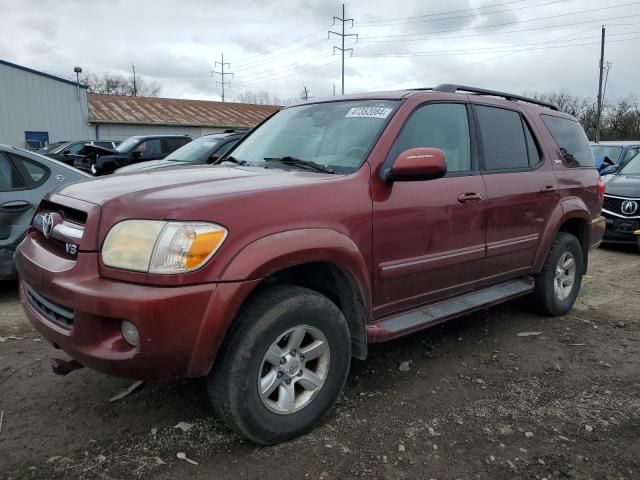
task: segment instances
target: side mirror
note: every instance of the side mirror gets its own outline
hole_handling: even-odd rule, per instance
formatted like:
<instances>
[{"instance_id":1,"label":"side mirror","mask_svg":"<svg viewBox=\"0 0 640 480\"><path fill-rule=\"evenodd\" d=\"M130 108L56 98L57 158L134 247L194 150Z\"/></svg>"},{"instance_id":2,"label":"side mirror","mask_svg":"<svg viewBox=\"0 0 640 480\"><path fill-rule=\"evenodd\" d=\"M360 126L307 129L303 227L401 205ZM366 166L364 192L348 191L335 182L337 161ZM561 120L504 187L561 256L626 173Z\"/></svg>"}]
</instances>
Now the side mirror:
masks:
<instances>
[{"instance_id":1,"label":"side mirror","mask_svg":"<svg viewBox=\"0 0 640 480\"><path fill-rule=\"evenodd\" d=\"M608 166L601 171L601 175L605 175L612 174L619 170L620 169L620 165L616 164L614 165L612 165Z\"/></svg>"},{"instance_id":2,"label":"side mirror","mask_svg":"<svg viewBox=\"0 0 640 480\"><path fill-rule=\"evenodd\" d=\"M71 153L70 149L65 149L63 152L64 155L70 154Z\"/></svg>"},{"instance_id":3,"label":"side mirror","mask_svg":"<svg viewBox=\"0 0 640 480\"><path fill-rule=\"evenodd\" d=\"M221 157L220 155L214 153L208 158L207 163L209 164L213 164L217 162Z\"/></svg>"},{"instance_id":4,"label":"side mirror","mask_svg":"<svg viewBox=\"0 0 640 480\"><path fill-rule=\"evenodd\" d=\"M386 173L385 180L392 181L413 181L437 179L443 177L447 172L447 167L444 153L441 149L433 148L413 148L404 151L397 157L392 167Z\"/></svg>"}]
</instances>

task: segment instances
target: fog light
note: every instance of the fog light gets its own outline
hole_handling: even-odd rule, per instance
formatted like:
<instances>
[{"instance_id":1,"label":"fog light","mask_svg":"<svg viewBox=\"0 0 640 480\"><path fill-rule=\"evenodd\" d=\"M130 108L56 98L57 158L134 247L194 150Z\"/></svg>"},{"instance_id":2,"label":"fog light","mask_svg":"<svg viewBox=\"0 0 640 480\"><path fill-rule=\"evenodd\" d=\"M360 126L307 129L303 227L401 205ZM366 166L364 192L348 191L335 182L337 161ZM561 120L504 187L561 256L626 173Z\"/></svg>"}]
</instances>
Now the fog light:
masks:
<instances>
[{"instance_id":1,"label":"fog light","mask_svg":"<svg viewBox=\"0 0 640 480\"><path fill-rule=\"evenodd\" d=\"M127 321L123 321L121 325L121 331L124 338L130 345L135 346L139 346L139 332L135 325Z\"/></svg>"}]
</instances>

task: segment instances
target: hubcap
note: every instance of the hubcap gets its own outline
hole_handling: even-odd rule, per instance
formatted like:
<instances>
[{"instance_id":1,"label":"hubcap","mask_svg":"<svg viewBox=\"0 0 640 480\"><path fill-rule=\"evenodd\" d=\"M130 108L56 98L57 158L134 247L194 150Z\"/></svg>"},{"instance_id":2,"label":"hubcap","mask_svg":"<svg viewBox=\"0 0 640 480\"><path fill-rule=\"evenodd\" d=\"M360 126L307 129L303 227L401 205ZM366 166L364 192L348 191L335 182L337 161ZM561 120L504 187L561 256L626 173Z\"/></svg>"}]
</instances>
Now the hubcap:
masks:
<instances>
[{"instance_id":1,"label":"hubcap","mask_svg":"<svg viewBox=\"0 0 640 480\"><path fill-rule=\"evenodd\" d=\"M273 412L280 414L291 414L303 408L311 402L322 388L328 372L330 356L329 346L324 334L314 327L308 326L297 326L287 331L276 339L269 348L263 358L258 377L258 393L264 405Z\"/></svg>"},{"instance_id":2,"label":"hubcap","mask_svg":"<svg viewBox=\"0 0 640 480\"><path fill-rule=\"evenodd\" d=\"M554 291L557 298L562 301L568 298L572 291L575 282L576 270L576 263L573 254L569 252L565 252L560 257L556 268L556 272L554 278Z\"/></svg>"}]
</instances>

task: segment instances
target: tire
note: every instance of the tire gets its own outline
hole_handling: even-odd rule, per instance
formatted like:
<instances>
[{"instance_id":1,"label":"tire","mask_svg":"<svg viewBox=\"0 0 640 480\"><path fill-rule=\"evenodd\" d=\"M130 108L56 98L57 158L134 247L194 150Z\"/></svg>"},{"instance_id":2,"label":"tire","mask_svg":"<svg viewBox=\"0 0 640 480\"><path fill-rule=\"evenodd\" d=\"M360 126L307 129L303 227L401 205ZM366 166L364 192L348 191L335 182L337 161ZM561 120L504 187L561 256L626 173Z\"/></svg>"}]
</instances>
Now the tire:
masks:
<instances>
[{"instance_id":1,"label":"tire","mask_svg":"<svg viewBox=\"0 0 640 480\"><path fill-rule=\"evenodd\" d=\"M346 320L336 305L323 295L305 288L285 285L272 287L256 295L241 309L222 347L215 364L207 379L207 392L216 412L234 430L255 443L267 445L286 441L308 432L322 420L338 399L347 378L351 357L351 343L349 330ZM271 379L279 385L270 396L259 391L260 386L272 385ZM289 350L290 341L294 346L302 338L301 346L297 349ZM296 403L288 402L291 390L295 393ZM320 354L324 338L326 351ZM313 359L303 358L305 353L308 357L321 355ZM319 383L319 388L313 389Z\"/></svg>"},{"instance_id":2,"label":"tire","mask_svg":"<svg viewBox=\"0 0 640 480\"><path fill-rule=\"evenodd\" d=\"M558 316L567 313L572 307L579 293L584 269L584 258L582 248L577 238L572 234L561 232L556 236L541 272L535 278L535 288L531 298L535 309L542 314L550 316ZM573 275L568 275L563 282L561 276L556 278L560 267L559 263L562 258L565 267L572 258L574 268ZM573 277L571 288L569 289L568 280ZM571 269L565 269L565 273L571 273ZM556 288L558 281L563 287Z\"/></svg>"}]
</instances>

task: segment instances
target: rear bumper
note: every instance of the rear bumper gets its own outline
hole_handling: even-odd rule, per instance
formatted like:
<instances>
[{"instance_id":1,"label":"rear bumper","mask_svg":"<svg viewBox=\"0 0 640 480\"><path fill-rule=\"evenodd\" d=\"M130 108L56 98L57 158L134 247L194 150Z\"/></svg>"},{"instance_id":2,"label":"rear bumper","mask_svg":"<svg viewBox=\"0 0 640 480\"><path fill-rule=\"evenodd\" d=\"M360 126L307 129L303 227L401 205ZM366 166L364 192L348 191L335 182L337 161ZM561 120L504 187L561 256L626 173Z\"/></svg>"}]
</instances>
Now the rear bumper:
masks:
<instances>
[{"instance_id":1,"label":"rear bumper","mask_svg":"<svg viewBox=\"0 0 640 480\"><path fill-rule=\"evenodd\" d=\"M57 265L51 271L33 259L43 260L36 250L39 246L28 238L18 249L16 261L20 277L20 300L26 315L41 334L80 363L108 375L138 379L161 379L204 376L208 373L227 328L241 303L257 282L215 283L176 287L158 287L128 283L104 278L98 275L98 253L79 253L77 261ZM123 319L133 323L140 331L140 345L133 347L125 341L120 330ZM67 320L59 322L52 310L59 309Z\"/></svg>"}]
</instances>

